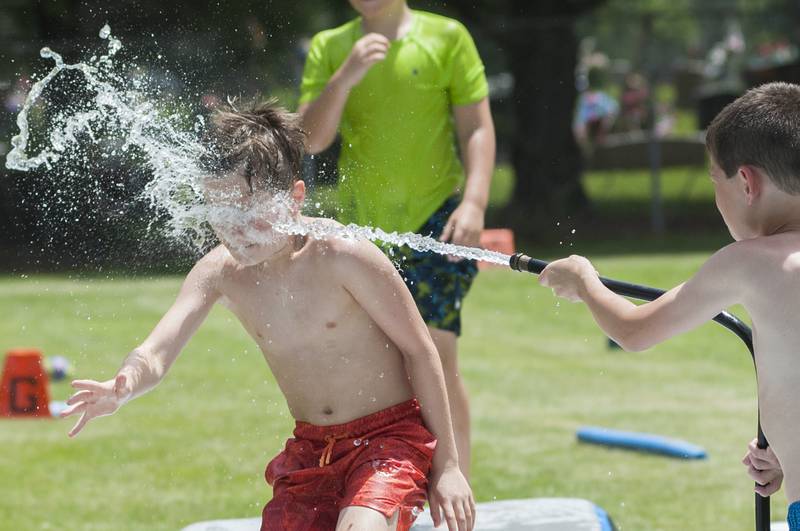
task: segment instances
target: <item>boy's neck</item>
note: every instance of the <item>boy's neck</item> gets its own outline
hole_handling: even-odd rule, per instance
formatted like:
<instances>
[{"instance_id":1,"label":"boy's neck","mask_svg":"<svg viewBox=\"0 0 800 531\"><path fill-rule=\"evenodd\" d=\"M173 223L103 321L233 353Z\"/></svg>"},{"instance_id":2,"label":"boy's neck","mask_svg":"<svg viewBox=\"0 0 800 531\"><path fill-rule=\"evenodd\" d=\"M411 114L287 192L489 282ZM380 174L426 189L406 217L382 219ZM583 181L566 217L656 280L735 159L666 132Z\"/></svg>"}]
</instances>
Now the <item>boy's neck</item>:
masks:
<instances>
[{"instance_id":1,"label":"boy's neck","mask_svg":"<svg viewBox=\"0 0 800 531\"><path fill-rule=\"evenodd\" d=\"M395 40L403 37L409 30L411 26L413 15L406 2L397 2L375 17L370 18L362 17L362 28L364 33L379 33L391 40Z\"/></svg>"},{"instance_id":2,"label":"boy's neck","mask_svg":"<svg viewBox=\"0 0 800 531\"><path fill-rule=\"evenodd\" d=\"M761 217L759 232L764 236L769 236L781 234L792 233L800 234L800 197L796 196L788 196L781 194L781 200L772 202Z\"/></svg>"}]
</instances>

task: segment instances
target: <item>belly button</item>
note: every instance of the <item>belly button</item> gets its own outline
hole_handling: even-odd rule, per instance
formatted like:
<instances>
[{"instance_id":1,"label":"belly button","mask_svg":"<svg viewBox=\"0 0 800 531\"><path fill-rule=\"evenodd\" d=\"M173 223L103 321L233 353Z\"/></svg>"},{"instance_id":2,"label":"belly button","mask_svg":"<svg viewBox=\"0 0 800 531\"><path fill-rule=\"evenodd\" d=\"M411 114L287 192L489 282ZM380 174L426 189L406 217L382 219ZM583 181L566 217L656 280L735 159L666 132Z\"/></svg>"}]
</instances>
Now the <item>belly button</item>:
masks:
<instances>
[{"instance_id":1,"label":"belly button","mask_svg":"<svg viewBox=\"0 0 800 531\"><path fill-rule=\"evenodd\" d=\"M337 326L336 322L326 322L326 328L331 329L336 327Z\"/></svg>"},{"instance_id":2,"label":"belly button","mask_svg":"<svg viewBox=\"0 0 800 531\"><path fill-rule=\"evenodd\" d=\"M326 415L330 415L334 412L333 411L330 407L326 407L323 409L323 413Z\"/></svg>"}]
</instances>

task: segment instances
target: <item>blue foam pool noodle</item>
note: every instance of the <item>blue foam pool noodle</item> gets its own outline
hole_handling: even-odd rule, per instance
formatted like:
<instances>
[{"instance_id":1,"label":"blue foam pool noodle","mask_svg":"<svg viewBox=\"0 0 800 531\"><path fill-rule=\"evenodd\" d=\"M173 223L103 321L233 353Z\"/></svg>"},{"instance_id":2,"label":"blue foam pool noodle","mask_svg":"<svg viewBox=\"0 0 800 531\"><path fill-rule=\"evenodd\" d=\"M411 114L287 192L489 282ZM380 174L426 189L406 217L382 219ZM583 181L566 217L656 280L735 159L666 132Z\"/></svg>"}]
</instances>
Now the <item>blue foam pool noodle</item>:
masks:
<instances>
[{"instance_id":1,"label":"blue foam pool noodle","mask_svg":"<svg viewBox=\"0 0 800 531\"><path fill-rule=\"evenodd\" d=\"M587 426L580 428L577 432L577 439L583 442L664 455L686 459L705 459L707 454L704 448L685 441L651 434L616 430L602 427Z\"/></svg>"}]
</instances>

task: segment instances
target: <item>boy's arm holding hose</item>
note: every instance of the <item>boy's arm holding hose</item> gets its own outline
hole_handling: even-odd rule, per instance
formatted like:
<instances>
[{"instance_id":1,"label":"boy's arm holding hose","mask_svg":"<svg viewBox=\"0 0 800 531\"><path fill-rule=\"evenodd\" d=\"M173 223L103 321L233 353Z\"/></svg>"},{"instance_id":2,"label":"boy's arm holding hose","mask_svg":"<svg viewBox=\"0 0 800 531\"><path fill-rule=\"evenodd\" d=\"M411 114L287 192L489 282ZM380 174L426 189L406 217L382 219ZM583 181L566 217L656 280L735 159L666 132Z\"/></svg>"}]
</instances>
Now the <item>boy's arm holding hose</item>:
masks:
<instances>
[{"instance_id":1,"label":"boy's arm holding hose","mask_svg":"<svg viewBox=\"0 0 800 531\"><path fill-rule=\"evenodd\" d=\"M602 284L596 270L585 257L575 256L552 262L542 272L539 279L541 285L552 288L556 295L575 302L582 301L588 306L595 320L606 334L626 350L641 351L681 333L688 331L711 319L724 309L743 300L748 284L744 277L752 258L743 249L743 241L725 247L712 256L690 280L673 288L654 301L637 305L614 293Z\"/></svg>"}]
</instances>

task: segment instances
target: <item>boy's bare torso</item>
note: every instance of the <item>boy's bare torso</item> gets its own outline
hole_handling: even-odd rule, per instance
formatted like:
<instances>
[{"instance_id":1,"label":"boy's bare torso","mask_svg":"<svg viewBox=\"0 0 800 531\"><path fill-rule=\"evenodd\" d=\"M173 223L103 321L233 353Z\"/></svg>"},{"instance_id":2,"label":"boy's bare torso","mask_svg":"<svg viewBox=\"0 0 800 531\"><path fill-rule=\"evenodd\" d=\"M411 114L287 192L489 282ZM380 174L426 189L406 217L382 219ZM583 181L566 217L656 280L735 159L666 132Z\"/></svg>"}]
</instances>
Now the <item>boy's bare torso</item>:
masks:
<instances>
[{"instance_id":1,"label":"boy's bare torso","mask_svg":"<svg viewBox=\"0 0 800 531\"><path fill-rule=\"evenodd\" d=\"M239 266L222 247L212 251L223 264L218 285L222 303L233 312L260 347L286 399L291 413L295 419L318 425L340 424L386 408L409 399L413 396L400 351L329 269L331 253L326 242L310 239L299 243L302 247L278 261L247 267ZM372 245L366 242L352 245Z\"/></svg>"},{"instance_id":2,"label":"boy's bare torso","mask_svg":"<svg viewBox=\"0 0 800 531\"><path fill-rule=\"evenodd\" d=\"M752 269L742 302L752 319L758 378L758 390L762 427L785 473L785 487L787 498L791 501L800 500L800 401L796 398L800 384L800 312L797 307L800 300L800 233L792 232L741 242L749 247L753 262L746 267Z\"/></svg>"}]
</instances>

